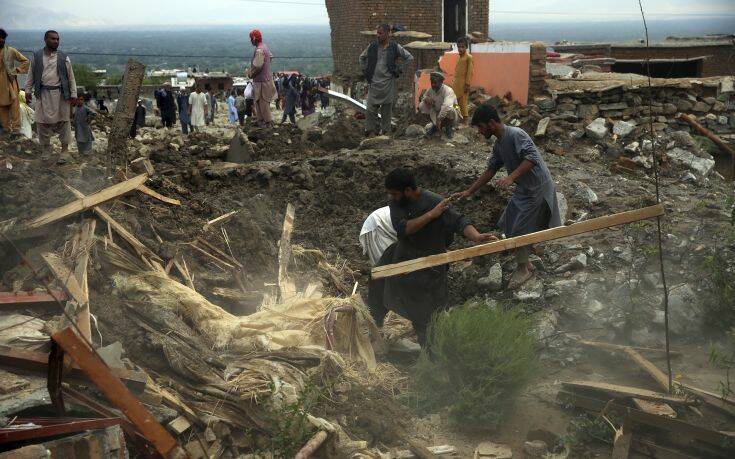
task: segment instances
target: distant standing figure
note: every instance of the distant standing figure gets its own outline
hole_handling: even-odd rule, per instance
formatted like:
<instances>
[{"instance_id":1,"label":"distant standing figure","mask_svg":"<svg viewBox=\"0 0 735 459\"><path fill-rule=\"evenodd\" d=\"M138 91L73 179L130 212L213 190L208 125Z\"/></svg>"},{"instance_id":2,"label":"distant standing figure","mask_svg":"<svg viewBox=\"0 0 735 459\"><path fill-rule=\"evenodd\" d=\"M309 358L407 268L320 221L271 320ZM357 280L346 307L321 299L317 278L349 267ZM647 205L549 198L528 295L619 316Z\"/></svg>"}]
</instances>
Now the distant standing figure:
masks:
<instances>
[{"instance_id":1,"label":"distant standing figure","mask_svg":"<svg viewBox=\"0 0 735 459\"><path fill-rule=\"evenodd\" d=\"M244 96L246 100L246 117L254 117L254 90L252 81L248 83L244 91Z\"/></svg>"},{"instance_id":2,"label":"distant standing figure","mask_svg":"<svg viewBox=\"0 0 735 459\"><path fill-rule=\"evenodd\" d=\"M231 91L231 92L227 99L228 113L228 120L232 125L238 122L237 110L235 106L235 91Z\"/></svg>"},{"instance_id":3,"label":"distant standing figure","mask_svg":"<svg viewBox=\"0 0 735 459\"><path fill-rule=\"evenodd\" d=\"M271 67L271 61L272 55L267 45L263 43L262 33L257 29L250 32L251 43L255 48L253 57L251 63L250 76L253 81L253 94L254 104L257 112L258 122L262 125L270 126L273 122L270 105L277 95L277 92L272 78Z\"/></svg>"},{"instance_id":4,"label":"distant standing figure","mask_svg":"<svg viewBox=\"0 0 735 459\"><path fill-rule=\"evenodd\" d=\"M93 133L89 123L90 118L96 116L96 112L87 106L83 97L79 96L76 100L76 106L74 112L74 129L78 152L85 155L91 152L94 139Z\"/></svg>"},{"instance_id":5,"label":"distant standing figure","mask_svg":"<svg viewBox=\"0 0 735 459\"><path fill-rule=\"evenodd\" d=\"M206 125L206 119L208 112L208 108L205 94L201 92L201 87L197 87L195 92L189 96L189 115L192 132Z\"/></svg>"},{"instance_id":6,"label":"distant standing figure","mask_svg":"<svg viewBox=\"0 0 735 459\"><path fill-rule=\"evenodd\" d=\"M246 117L247 102L243 94L243 90L238 88L237 92L237 96L235 99L234 104L237 116L238 121L240 126L244 126L245 115Z\"/></svg>"},{"instance_id":7,"label":"distant standing figure","mask_svg":"<svg viewBox=\"0 0 735 459\"><path fill-rule=\"evenodd\" d=\"M215 95L212 90L208 90L206 95L207 97L208 109L207 124L214 123L214 117L216 113L217 105L217 100Z\"/></svg>"},{"instance_id":8,"label":"distant standing figure","mask_svg":"<svg viewBox=\"0 0 735 459\"><path fill-rule=\"evenodd\" d=\"M57 161L63 164L69 159L68 150L68 145L71 139L70 117L71 113L71 103L77 98L76 83L71 63L66 54L59 50L60 37L57 31L49 30L44 34L45 47L34 53L33 63L26 82L26 102L30 103L33 97L37 98L35 110L35 118L39 140L42 147L49 148L51 135L57 134L61 143L61 153Z\"/></svg>"},{"instance_id":9,"label":"distant standing figure","mask_svg":"<svg viewBox=\"0 0 735 459\"><path fill-rule=\"evenodd\" d=\"M10 47L5 43L7 36L6 30L0 29L0 123L5 131L11 134L17 134L21 128L21 124L20 101L18 97L20 90L17 80L17 75L27 73L29 68L29 60L22 54L14 48Z\"/></svg>"},{"instance_id":10,"label":"distant standing figure","mask_svg":"<svg viewBox=\"0 0 735 459\"><path fill-rule=\"evenodd\" d=\"M468 104L470 88L474 70L473 58L468 51L469 41L466 37L462 37L457 42L459 57L456 64L454 76L453 87L459 106L461 115L466 122L469 122Z\"/></svg>"},{"instance_id":11,"label":"distant standing figure","mask_svg":"<svg viewBox=\"0 0 735 459\"><path fill-rule=\"evenodd\" d=\"M163 89L156 95L157 105L160 111L160 114L163 125L167 128L172 127L176 120L176 106L170 83L165 83Z\"/></svg>"},{"instance_id":12,"label":"distant standing figure","mask_svg":"<svg viewBox=\"0 0 735 459\"><path fill-rule=\"evenodd\" d=\"M186 135L188 134L191 121L189 115L189 96L186 91L183 89L178 93L176 101L178 107L179 119L181 126L182 133Z\"/></svg>"},{"instance_id":13,"label":"distant standing figure","mask_svg":"<svg viewBox=\"0 0 735 459\"><path fill-rule=\"evenodd\" d=\"M283 90L284 98L284 109L281 122L283 124L288 116L292 124L296 124L295 116L296 112L296 108L299 98L299 94L296 88L296 77L294 75L285 81Z\"/></svg>"},{"instance_id":14,"label":"distant standing figure","mask_svg":"<svg viewBox=\"0 0 735 459\"><path fill-rule=\"evenodd\" d=\"M131 126L130 137L131 139L135 139L137 135L137 129L144 126L145 124L146 110L143 104L142 100L138 100L138 101L134 115L134 118Z\"/></svg>"},{"instance_id":15,"label":"distant standing figure","mask_svg":"<svg viewBox=\"0 0 735 459\"><path fill-rule=\"evenodd\" d=\"M365 78L369 85L367 103L368 114L366 124L366 136L375 135L378 131L378 112L381 118L380 130L384 136L390 134L393 105L396 97L396 81L409 63L413 60L413 56L400 45L394 41L390 40L390 25L380 25L377 29L377 40L371 43L363 52L359 58Z\"/></svg>"}]
</instances>

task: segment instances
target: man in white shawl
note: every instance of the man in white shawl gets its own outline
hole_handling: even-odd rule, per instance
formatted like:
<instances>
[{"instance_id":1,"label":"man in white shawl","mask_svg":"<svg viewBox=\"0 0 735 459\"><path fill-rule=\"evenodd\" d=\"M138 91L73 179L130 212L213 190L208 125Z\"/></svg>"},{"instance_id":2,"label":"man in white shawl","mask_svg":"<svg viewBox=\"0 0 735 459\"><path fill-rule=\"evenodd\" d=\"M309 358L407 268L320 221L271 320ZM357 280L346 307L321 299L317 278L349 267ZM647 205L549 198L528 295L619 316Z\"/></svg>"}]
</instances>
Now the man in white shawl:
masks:
<instances>
[{"instance_id":1,"label":"man in white shawl","mask_svg":"<svg viewBox=\"0 0 735 459\"><path fill-rule=\"evenodd\" d=\"M397 241L397 234L392 224L389 205L376 210L365 220L359 236L359 240L363 250L363 254L368 256L372 266L376 266L380 258L388 247Z\"/></svg>"},{"instance_id":2,"label":"man in white shawl","mask_svg":"<svg viewBox=\"0 0 735 459\"><path fill-rule=\"evenodd\" d=\"M195 92L191 93L189 97L189 113L190 123L193 131L204 126L205 126L208 113L208 106L206 96L202 91L200 87L197 87Z\"/></svg>"}]
</instances>

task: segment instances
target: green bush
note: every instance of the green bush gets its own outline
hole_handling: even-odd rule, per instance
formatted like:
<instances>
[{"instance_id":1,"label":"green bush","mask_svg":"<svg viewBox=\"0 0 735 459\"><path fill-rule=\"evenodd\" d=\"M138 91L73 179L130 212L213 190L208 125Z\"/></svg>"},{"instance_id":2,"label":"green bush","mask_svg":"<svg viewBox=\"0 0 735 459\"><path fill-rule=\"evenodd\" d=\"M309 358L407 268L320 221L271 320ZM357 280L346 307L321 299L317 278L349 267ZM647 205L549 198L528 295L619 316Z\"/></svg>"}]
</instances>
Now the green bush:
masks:
<instances>
[{"instance_id":1,"label":"green bush","mask_svg":"<svg viewBox=\"0 0 735 459\"><path fill-rule=\"evenodd\" d=\"M536 365L535 347L536 337L533 331L533 320L516 308L505 309L501 307L492 309L482 303L470 301L464 305L437 315L429 329L428 338L430 353L423 352L412 372L416 397L422 408L428 411L447 407L455 420L482 429L494 429L532 375Z\"/></svg>"}]
</instances>

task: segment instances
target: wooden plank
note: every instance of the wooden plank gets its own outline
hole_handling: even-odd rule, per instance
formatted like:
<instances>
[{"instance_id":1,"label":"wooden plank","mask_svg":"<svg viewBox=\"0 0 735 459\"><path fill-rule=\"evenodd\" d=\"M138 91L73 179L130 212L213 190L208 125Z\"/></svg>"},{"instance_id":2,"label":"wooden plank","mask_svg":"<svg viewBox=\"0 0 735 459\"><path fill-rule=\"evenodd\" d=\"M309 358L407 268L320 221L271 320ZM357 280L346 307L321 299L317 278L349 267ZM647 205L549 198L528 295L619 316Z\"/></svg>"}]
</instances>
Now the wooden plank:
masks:
<instances>
[{"instance_id":1,"label":"wooden plank","mask_svg":"<svg viewBox=\"0 0 735 459\"><path fill-rule=\"evenodd\" d=\"M63 290L52 290L51 294L44 292L30 292L26 291L10 292L0 292L0 303L4 308L21 307L19 306L26 307L37 305L42 305L55 304L59 301L65 301L67 297Z\"/></svg>"},{"instance_id":2,"label":"wooden plank","mask_svg":"<svg viewBox=\"0 0 735 459\"><path fill-rule=\"evenodd\" d=\"M660 204L640 209L596 218L566 226L557 227L529 234L467 248L415 259L389 265L372 268L372 279L385 278L416 271L423 269L494 253L505 251L537 243L578 235L584 233L643 220L664 215L664 206Z\"/></svg>"},{"instance_id":3,"label":"wooden plank","mask_svg":"<svg viewBox=\"0 0 735 459\"><path fill-rule=\"evenodd\" d=\"M603 349L613 351L624 351L627 347L639 351L648 352L665 355L666 353L665 349L656 348L652 348L633 346L627 346L610 343L600 342L578 339L577 341L581 344L589 346ZM670 351L670 357L679 357L682 355L681 352L674 351Z\"/></svg>"},{"instance_id":4,"label":"wooden plank","mask_svg":"<svg viewBox=\"0 0 735 459\"><path fill-rule=\"evenodd\" d=\"M209 221L203 226L203 230L205 231L207 230L214 225L228 220L237 213L239 212L238 210L234 210Z\"/></svg>"},{"instance_id":5,"label":"wooden plank","mask_svg":"<svg viewBox=\"0 0 735 459\"><path fill-rule=\"evenodd\" d=\"M186 417L182 415L171 421L168 426L176 435L180 435L190 428L191 424Z\"/></svg>"},{"instance_id":6,"label":"wooden plank","mask_svg":"<svg viewBox=\"0 0 735 459\"><path fill-rule=\"evenodd\" d=\"M630 452L632 437L632 429L629 422L626 418L621 428L615 431L613 446L613 451L610 459L628 459Z\"/></svg>"},{"instance_id":7,"label":"wooden plank","mask_svg":"<svg viewBox=\"0 0 735 459\"><path fill-rule=\"evenodd\" d=\"M653 401L636 398L633 398L632 401L635 406L642 411L653 414L661 416L666 416L672 418L677 418L677 413L671 406L666 403L658 401Z\"/></svg>"},{"instance_id":8,"label":"wooden plank","mask_svg":"<svg viewBox=\"0 0 735 459\"><path fill-rule=\"evenodd\" d=\"M282 234L279 245L278 264L279 268L278 273L278 278L279 300L291 297L295 292L293 284L288 281L288 266L290 262L291 252L291 239L295 217L295 206L288 202L284 219Z\"/></svg>"},{"instance_id":9,"label":"wooden plank","mask_svg":"<svg viewBox=\"0 0 735 459\"><path fill-rule=\"evenodd\" d=\"M115 230L135 251L140 257L147 257L155 260L162 261L160 257L156 254L113 218L99 206L94 206L93 210L98 217L107 223L109 227ZM79 198L84 198L85 196L80 192L67 184L68 189Z\"/></svg>"},{"instance_id":10,"label":"wooden plank","mask_svg":"<svg viewBox=\"0 0 735 459\"><path fill-rule=\"evenodd\" d=\"M68 328L52 335L52 339L58 343L72 358L87 375L108 400L122 411L130 421L153 445L158 452L164 457L173 457L179 454L180 447L168 431L158 423L155 419L110 370L98 355L89 348L69 327Z\"/></svg>"},{"instance_id":11,"label":"wooden plank","mask_svg":"<svg viewBox=\"0 0 735 459\"><path fill-rule=\"evenodd\" d=\"M49 354L40 352L0 345L0 366L10 369L23 370L45 375L48 370L48 364ZM129 388L137 393L141 393L145 390L146 384L146 377L144 373L137 371L113 368L111 370L114 375L122 380ZM86 375L80 370L79 366L73 365L68 376L77 380L88 381Z\"/></svg>"},{"instance_id":12,"label":"wooden plank","mask_svg":"<svg viewBox=\"0 0 735 459\"><path fill-rule=\"evenodd\" d=\"M65 205L45 213L26 224L26 228L37 228L58 221L75 214L84 211L125 194L136 189L139 185L143 184L148 178L147 174L142 174L133 178L116 184L83 198L78 199Z\"/></svg>"},{"instance_id":13,"label":"wooden plank","mask_svg":"<svg viewBox=\"0 0 735 459\"><path fill-rule=\"evenodd\" d=\"M41 256L49 268L51 272L59 281L65 292L79 305L83 304L86 300L86 295L82 288L79 284L74 274L70 268L66 266L62 259L53 253L42 253Z\"/></svg>"},{"instance_id":14,"label":"wooden plank","mask_svg":"<svg viewBox=\"0 0 735 459\"><path fill-rule=\"evenodd\" d=\"M648 400L668 403L678 405L694 405L697 401L684 398L634 387L599 382L585 381L562 382L563 387L568 387L594 390L617 396L626 398L633 397L644 400Z\"/></svg>"},{"instance_id":15,"label":"wooden plank","mask_svg":"<svg viewBox=\"0 0 735 459\"><path fill-rule=\"evenodd\" d=\"M167 197L144 185L140 185L137 189L145 194L146 194L163 202L174 205L181 205L181 202L179 200Z\"/></svg>"},{"instance_id":16,"label":"wooden plank","mask_svg":"<svg viewBox=\"0 0 735 459\"><path fill-rule=\"evenodd\" d=\"M216 264L220 265L219 268L224 268L235 269L235 266L213 255L200 247L194 243L187 244L200 253L204 255L210 259Z\"/></svg>"},{"instance_id":17,"label":"wooden plank","mask_svg":"<svg viewBox=\"0 0 735 459\"><path fill-rule=\"evenodd\" d=\"M227 260L231 263L236 265L239 269L244 269L244 265L234 258L203 238L200 237L196 239L196 242L201 244Z\"/></svg>"},{"instance_id":18,"label":"wooden plank","mask_svg":"<svg viewBox=\"0 0 735 459\"><path fill-rule=\"evenodd\" d=\"M79 304L76 314L76 323L81 333L86 339L91 341L91 329L89 299L87 270L89 257L89 252L94 242L94 233L96 225L96 220L92 219L84 219L83 223L77 236L77 248L74 255L78 257L74 270L74 274L83 294L83 302Z\"/></svg>"},{"instance_id":19,"label":"wooden plank","mask_svg":"<svg viewBox=\"0 0 735 459\"><path fill-rule=\"evenodd\" d=\"M715 446L724 447L735 444L735 434L708 429L676 419L655 415L610 401L604 401L575 393L560 391L557 397L561 403L573 406L597 413L604 409L609 413L613 413L623 417L628 416L631 421L665 430L672 433L691 438L697 439Z\"/></svg>"}]
</instances>

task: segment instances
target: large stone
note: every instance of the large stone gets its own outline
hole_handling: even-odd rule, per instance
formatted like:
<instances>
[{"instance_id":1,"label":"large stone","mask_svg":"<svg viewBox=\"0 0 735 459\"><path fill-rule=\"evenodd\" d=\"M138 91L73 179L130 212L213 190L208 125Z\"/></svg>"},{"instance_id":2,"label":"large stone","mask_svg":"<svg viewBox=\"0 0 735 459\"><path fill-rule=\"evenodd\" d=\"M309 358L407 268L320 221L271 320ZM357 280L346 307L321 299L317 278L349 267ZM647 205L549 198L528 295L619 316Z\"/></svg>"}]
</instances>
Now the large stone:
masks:
<instances>
[{"instance_id":1,"label":"large stone","mask_svg":"<svg viewBox=\"0 0 735 459\"><path fill-rule=\"evenodd\" d=\"M666 115L672 115L676 113L677 111L677 106L671 103L665 103L663 107L663 113Z\"/></svg>"},{"instance_id":2,"label":"large stone","mask_svg":"<svg viewBox=\"0 0 735 459\"><path fill-rule=\"evenodd\" d=\"M621 102L617 102L619 103L604 104L600 104L598 108L602 111L621 110L627 109L628 107L627 103Z\"/></svg>"},{"instance_id":3,"label":"large stone","mask_svg":"<svg viewBox=\"0 0 735 459\"><path fill-rule=\"evenodd\" d=\"M253 145L240 129L237 128L230 143L229 149L227 153L226 161L229 163L245 163L253 161L254 152Z\"/></svg>"},{"instance_id":4,"label":"large stone","mask_svg":"<svg viewBox=\"0 0 735 459\"><path fill-rule=\"evenodd\" d=\"M631 134L636 128L635 124L625 121L616 121L613 126L613 133L619 137L623 138Z\"/></svg>"},{"instance_id":5,"label":"large stone","mask_svg":"<svg viewBox=\"0 0 735 459\"><path fill-rule=\"evenodd\" d=\"M477 447L474 453L474 458L479 459L479 458L506 459L511 459L513 456L511 448L505 445L488 442L482 442Z\"/></svg>"},{"instance_id":6,"label":"large stone","mask_svg":"<svg viewBox=\"0 0 735 459\"><path fill-rule=\"evenodd\" d=\"M592 205L600 201L596 193L587 185L583 183L578 183L575 191L575 195L584 202L588 205Z\"/></svg>"},{"instance_id":7,"label":"large stone","mask_svg":"<svg viewBox=\"0 0 735 459\"><path fill-rule=\"evenodd\" d=\"M693 106L693 104L689 101L684 99L680 99L676 101L676 107L679 112L688 112L692 110Z\"/></svg>"},{"instance_id":8,"label":"large stone","mask_svg":"<svg viewBox=\"0 0 735 459\"><path fill-rule=\"evenodd\" d=\"M724 103L720 101L715 101L712 105L712 111L718 113L723 112L726 108L726 107Z\"/></svg>"},{"instance_id":9,"label":"large stone","mask_svg":"<svg viewBox=\"0 0 735 459\"><path fill-rule=\"evenodd\" d=\"M711 172L715 165L715 161L711 159L698 157L686 150L677 147L667 152L667 156L676 164L686 167L694 171L703 177L708 175Z\"/></svg>"},{"instance_id":10,"label":"large stone","mask_svg":"<svg viewBox=\"0 0 735 459\"><path fill-rule=\"evenodd\" d=\"M426 132L423 126L416 124L410 124L406 129L405 134L407 137L416 138L423 136Z\"/></svg>"},{"instance_id":11,"label":"large stone","mask_svg":"<svg viewBox=\"0 0 735 459\"><path fill-rule=\"evenodd\" d=\"M599 113L599 109L597 105L593 104L587 104L583 105L579 105L577 109L577 116L582 119L587 119L587 120L596 118Z\"/></svg>"},{"instance_id":12,"label":"large stone","mask_svg":"<svg viewBox=\"0 0 735 459\"><path fill-rule=\"evenodd\" d=\"M692 111L699 113L705 113L710 111L710 106L702 101L697 101L692 108Z\"/></svg>"},{"instance_id":13,"label":"large stone","mask_svg":"<svg viewBox=\"0 0 735 459\"><path fill-rule=\"evenodd\" d=\"M534 98L534 103L538 106L540 110L545 111L553 110L555 108L556 104L555 100L549 97L543 96Z\"/></svg>"},{"instance_id":14,"label":"large stone","mask_svg":"<svg viewBox=\"0 0 735 459\"><path fill-rule=\"evenodd\" d=\"M567 218L568 208L568 203L566 198L564 194L560 192L557 192L556 195L559 209L560 217L562 224L566 223Z\"/></svg>"},{"instance_id":15,"label":"large stone","mask_svg":"<svg viewBox=\"0 0 735 459\"><path fill-rule=\"evenodd\" d=\"M388 136L382 135L374 137L367 138L360 142L360 144L358 148L359 150L376 149L382 148L390 144L393 140Z\"/></svg>"},{"instance_id":16,"label":"large stone","mask_svg":"<svg viewBox=\"0 0 735 459\"><path fill-rule=\"evenodd\" d=\"M541 298L543 293L543 282L537 277L539 276L534 276L513 293L513 297L517 300L522 301L530 301L537 300Z\"/></svg>"},{"instance_id":17,"label":"large stone","mask_svg":"<svg viewBox=\"0 0 735 459\"><path fill-rule=\"evenodd\" d=\"M320 112L315 112L302 118L297 121L297 125L302 131L306 131L309 129L318 125L320 118Z\"/></svg>"},{"instance_id":18,"label":"large stone","mask_svg":"<svg viewBox=\"0 0 735 459\"><path fill-rule=\"evenodd\" d=\"M603 139L607 135L609 131L606 125L606 122L604 118L597 118L591 123L585 127L585 131L588 137L599 140Z\"/></svg>"},{"instance_id":19,"label":"large stone","mask_svg":"<svg viewBox=\"0 0 735 459\"><path fill-rule=\"evenodd\" d=\"M674 333L682 335L687 334L695 334L699 333L703 322L701 312L697 302L695 293L688 284L680 284L670 288L669 295L669 324L670 330Z\"/></svg>"},{"instance_id":20,"label":"large stone","mask_svg":"<svg viewBox=\"0 0 735 459\"><path fill-rule=\"evenodd\" d=\"M500 263L496 263L496 264L492 266L487 276L478 279L478 285L491 291L496 291L502 289L502 267Z\"/></svg>"}]
</instances>

